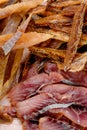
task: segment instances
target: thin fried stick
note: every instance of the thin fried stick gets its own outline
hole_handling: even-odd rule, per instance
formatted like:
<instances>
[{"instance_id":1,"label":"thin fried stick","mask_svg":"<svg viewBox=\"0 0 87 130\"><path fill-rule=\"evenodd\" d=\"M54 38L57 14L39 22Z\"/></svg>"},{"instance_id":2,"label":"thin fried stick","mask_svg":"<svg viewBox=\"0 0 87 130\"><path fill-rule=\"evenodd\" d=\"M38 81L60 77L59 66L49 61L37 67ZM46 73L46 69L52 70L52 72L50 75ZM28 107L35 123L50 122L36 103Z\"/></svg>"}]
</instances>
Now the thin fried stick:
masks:
<instances>
[{"instance_id":1,"label":"thin fried stick","mask_svg":"<svg viewBox=\"0 0 87 130\"><path fill-rule=\"evenodd\" d=\"M6 25L4 29L1 34L7 34L15 32L18 26L18 24L20 21L20 17L18 17L15 15L10 17L9 17ZM0 99L2 94L3 95L2 93L3 89L4 80L6 75L5 74L8 61L9 57L9 53L7 56L3 56L2 59L0 56ZM12 26L10 25L13 24ZM11 68L10 67L10 69L11 69ZM8 85L8 87L9 87L9 86ZM6 90L5 89L5 91L6 91Z\"/></svg>"},{"instance_id":2,"label":"thin fried stick","mask_svg":"<svg viewBox=\"0 0 87 130\"><path fill-rule=\"evenodd\" d=\"M7 24L6 25L1 34L4 34L15 33L20 22L22 18L18 15L13 15L9 17L8 20Z\"/></svg>"},{"instance_id":3,"label":"thin fried stick","mask_svg":"<svg viewBox=\"0 0 87 130\"><path fill-rule=\"evenodd\" d=\"M26 46L27 43L28 45L29 40L28 42L29 37L28 39L29 36L35 39L36 36L41 36L42 33L42 36L48 36L47 40L51 38L54 39L59 40L64 42L68 42L69 40L69 35L63 32L59 31L55 32L57 31L47 30L45 31L43 31L39 32L41 31L36 32L32 32L24 33L23 34L17 42L18 43L14 46L14 49L18 48L18 47L19 46L19 48L23 48L30 46L31 46L36 44L32 44L31 42L31 44ZM11 34L7 35L1 35L0 38L0 47L2 47L5 43L7 41L12 37L14 36L14 34ZM85 44L87 44L87 37L86 39L85 36L79 44L81 46ZM25 43L25 47L24 46L23 41ZM37 41L38 43L37 44L41 42ZM39 37L40 39L41 41L41 37ZM34 36L35 34L35 38ZM25 37L25 41L24 39ZM18 44L20 45L16 45ZM32 40L33 42L33 39Z\"/></svg>"},{"instance_id":4,"label":"thin fried stick","mask_svg":"<svg viewBox=\"0 0 87 130\"><path fill-rule=\"evenodd\" d=\"M10 0L0 0L0 5L5 3L9 1Z\"/></svg>"},{"instance_id":5,"label":"thin fried stick","mask_svg":"<svg viewBox=\"0 0 87 130\"><path fill-rule=\"evenodd\" d=\"M62 15L69 16L73 16L78 9L79 5L73 5L63 8L63 10L61 12Z\"/></svg>"},{"instance_id":6,"label":"thin fried stick","mask_svg":"<svg viewBox=\"0 0 87 130\"><path fill-rule=\"evenodd\" d=\"M30 33L23 33L23 34L20 38L15 45L13 49L17 49L29 47L35 45L36 45L47 40L54 37L52 36L54 35L42 33L32 32L28 32ZM0 47L2 47L5 42L11 38L14 34L7 34L9 35L4 35L0 36Z\"/></svg>"},{"instance_id":7,"label":"thin fried stick","mask_svg":"<svg viewBox=\"0 0 87 130\"><path fill-rule=\"evenodd\" d=\"M33 9L29 15L30 16L26 19L22 25L20 25L17 31L13 37L6 42L2 48L6 56L8 54L14 46L17 41L22 35L26 30L27 27L31 19L32 15L37 13L45 11L46 7L41 7L43 8L39 7L36 7L38 8Z\"/></svg>"},{"instance_id":8,"label":"thin fried stick","mask_svg":"<svg viewBox=\"0 0 87 130\"><path fill-rule=\"evenodd\" d=\"M60 15L62 14L54 14L56 15L52 15L42 18L41 18L37 20L35 20L35 24L44 25L50 23L56 23L57 21L60 22L71 22L72 20L73 19Z\"/></svg>"},{"instance_id":9,"label":"thin fried stick","mask_svg":"<svg viewBox=\"0 0 87 130\"><path fill-rule=\"evenodd\" d=\"M74 72L83 70L87 62L87 52L86 52L82 54L80 54L77 56L76 56L74 60L70 66L70 71Z\"/></svg>"},{"instance_id":10,"label":"thin fried stick","mask_svg":"<svg viewBox=\"0 0 87 130\"><path fill-rule=\"evenodd\" d=\"M8 53L9 53L14 46L17 41L21 36L23 32L25 32L26 29L31 18L31 15L29 15L29 17L25 20L24 24L20 26L14 36L5 43L2 47L3 50L6 56Z\"/></svg>"},{"instance_id":11,"label":"thin fried stick","mask_svg":"<svg viewBox=\"0 0 87 130\"><path fill-rule=\"evenodd\" d=\"M31 9L36 7L36 6L41 4L43 0L36 0L38 1L34 0L30 0L29 2L23 2L10 5L7 6L1 9L0 10L0 19L2 19L9 16L10 15L14 14L15 13L27 12L28 11Z\"/></svg>"},{"instance_id":12,"label":"thin fried stick","mask_svg":"<svg viewBox=\"0 0 87 130\"><path fill-rule=\"evenodd\" d=\"M87 6L87 2L85 1L86 2L82 2L77 11L75 14L72 25L71 32L68 44L68 47L66 52L65 65L64 69L67 70L65 69L69 69L69 66L71 63L75 54L76 54L77 48L81 39L82 31L83 23L85 12Z\"/></svg>"},{"instance_id":13,"label":"thin fried stick","mask_svg":"<svg viewBox=\"0 0 87 130\"><path fill-rule=\"evenodd\" d=\"M58 2L54 2L54 3L50 5L57 8L64 7L72 5L80 4L83 0L70 0L66 1L67 0L60 2L56 3Z\"/></svg>"},{"instance_id":14,"label":"thin fried stick","mask_svg":"<svg viewBox=\"0 0 87 130\"><path fill-rule=\"evenodd\" d=\"M43 57L53 58L51 59L58 61L59 58L65 58L65 50L59 50L51 48L50 48L36 47L34 46L30 48L30 51L35 54L39 56L40 55Z\"/></svg>"}]
</instances>

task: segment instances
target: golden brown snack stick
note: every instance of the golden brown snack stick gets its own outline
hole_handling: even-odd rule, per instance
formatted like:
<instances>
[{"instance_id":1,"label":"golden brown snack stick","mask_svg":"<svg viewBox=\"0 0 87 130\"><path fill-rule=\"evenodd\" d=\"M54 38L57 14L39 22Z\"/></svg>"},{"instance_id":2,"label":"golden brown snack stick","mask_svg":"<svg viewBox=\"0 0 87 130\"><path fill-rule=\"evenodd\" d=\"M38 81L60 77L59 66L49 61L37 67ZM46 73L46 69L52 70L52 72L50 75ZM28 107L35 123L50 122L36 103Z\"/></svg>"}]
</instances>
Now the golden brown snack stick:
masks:
<instances>
[{"instance_id":1,"label":"golden brown snack stick","mask_svg":"<svg viewBox=\"0 0 87 130\"><path fill-rule=\"evenodd\" d=\"M10 15L14 14L15 13L27 12L28 11L33 8L34 8L42 3L43 0L36 0L38 1L34 0L30 0L29 2L23 2L10 5L7 6L1 9L0 10L0 19L2 19L9 16Z\"/></svg>"},{"instance_id":2,"label":"golden brown snack stick","mask_svg":"<svg viewBox=\"0 0 87 130\"><path fill-rule=\"evenodd\" d=\"M0 5L5 3L9 1L10 0L0 0Z\"/></svg>"},{"instance_id":3,"label":"golden brown snack stick","mask_svg":"<svg viewBox=\"0 0 87 130\"><path fill-rule=\"evenodd\" d=\"M71 20L73 19L60 15L62 14L54 14L56 15L52 15L42 18L41 18L37 20L35 20L35 23L39 25L44 25L42 26L47 25L50 23L56 23L58 20L58 23L61 23L66 22L64 23L69 22L73 21Z\"/></svg>"},{"instance_id":4,"label":"golden brown snack stick","mask_svg":"<svg viewBox=\"0 0 87 130\"><path fill-rule=\"evenodd\" d=\"M68 69L70 64L71 64L72 61L74 56L75 56L75 55L77 51L78 46L81 39L82 31L83 24L85 12L86 11L87 3L86 2L82 2L82 3L79 7L76 13L75 12L75 16L74 16L72 25L71 32L68 44L67 45L66 55L65 62L65 69Z\"/></svg>"},{"instance_id":5,"label":"golden brown snack stick","mask_svg":"<svg viewBox=\"0 0 87 130\"><path fill-rule=\"evenodd\" d=\"M68 1L64 0L66 1L61 1L57 3L58 2L54 2L52 5L52 6L57 8L64 7L72 5L81 4L81 2L84 0L66 0Z\"/></svg>"},{"instance_id":6,"label":"golden brown snack stick","mask_svg":"<svg viewBox=\"0 0 87 130\"><path fill-rule=\"evenodd\" d=\"M29 47L40 43L49 39L53 37L54 36L50 34L40 33L34 32L31 32L27 33L23 33L23 34L17 42L13 49L17 49ZM5 42L11 38L14 34L7 34L9 35L4 35L0 36L0 47L2 47Z\"/></svg>"},{"instance_id":7,"label":"golden brown snack stick","mask_svg":"<svg viewBox=\"0 0 87 130\"><path fill-rule=\"evenodd\" d=\"M82 53L84 54L78 54L74 59L74 60L70 66L70 71L74 72L83 70L87 62L87 52Z\"/></svg>"}]
</instances>

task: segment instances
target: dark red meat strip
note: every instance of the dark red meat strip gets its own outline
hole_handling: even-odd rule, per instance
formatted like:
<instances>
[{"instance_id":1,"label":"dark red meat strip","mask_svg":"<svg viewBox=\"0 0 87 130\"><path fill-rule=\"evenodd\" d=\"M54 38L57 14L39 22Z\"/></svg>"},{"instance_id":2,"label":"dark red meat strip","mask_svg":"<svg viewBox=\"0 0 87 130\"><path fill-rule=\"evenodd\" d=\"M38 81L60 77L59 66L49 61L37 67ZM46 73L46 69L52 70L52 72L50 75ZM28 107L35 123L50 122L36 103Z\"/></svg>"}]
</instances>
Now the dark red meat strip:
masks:
<instances>
[{"instance_id":1,"label":"dark red meat strip","mask_svg":"<svg viewBox=\"0 0 87 130\"><path fill-rule=\"evenodd\" d=\"M61 71L59 71L56 64L55 63L47 62L44 67L44 71L48 73L53 72L53 71L58 72L58 70L60 74L61 72L61 76L62 74L64 78L72 82L74 83L72 84L80 85L86 87L87 87L87 72L83 71L75 72L71 72L65 71L67 72Z\"/></svg>"},{"instance_id":2,"label":"dark red meat strip","mask_svg":"<svg viewBox=\"0 0 87 130\"><path fill-rule=\"evenodd\" d=\"M65 78L77 84L77 85L81 85L82 86L87 87L87 72L83 71L75 72L67 72L61 71L61 73L64 77Z\"/></svg>"},{"instance_id":3,"label":"dark red meat strip","mask_svg":"<svg viewBox=\"0 0 87 130\"><path fill-rule=\"evenodd\" d=\"M49 110L52 114L56 114L57 117L57 113L59 116L59 113L63 115L69 119L73 122L85 128L86 126L87 128L87 109L86 108L82 109L81 109L77 107L79 109L75 109L74 107L68 107L70 108L56 109Z\"/></svg>"},{"instance_id":4,"label":"dark red meat strip","mask_svg":"<svg viewBox=\"0 0 87 130\"><path fill-rule=\"evenodd\" d=\"M24 121L23 126L23 130L39 130L38 127L38 125L32 122L28 121Z\"/></svg>"},{"instance_id":5,"label":"dark red meat strip","mask_svg":"<svg viewBox=\"0 0 87 130\"><path fill-rule=\"evenodd\" d=\"M78 87L62 84L54 84L52 85L48 85L43 87L42 90L38 91L40 92L44 92L52 94L52 96L54 96L57 100L58 102L63 103L67 103L74 102L75 104L79 104L79 105L87 107L87 88L83 87Z\"/></svg>"},{"instance_id":6,"label":"dark red meat strip","mask_svg":"<svg viewBox=\"0 0 87 130\"><path fill-rule=\"evenodd\" d=\"M48 117L44 117L40 119L39 124L39 130L79 130L71 126L67 123L62 121L56 120L53 118Z\"/></svg>"},{"instance_id":7,"label":"dark red meat strip","mask_svg":"<svg viewBox=\"0 0 87 130\"><path fill-rule=\"evenodd\" d=\"M51 104L54 104L56 102L49 96L47 95L49 94L42 93L44 94L40 94L28 99L21 102L17 103L16 108L17 106L17 113L18 117L23 118L26 120L31 119L32 119L36 116L38 115L38 111Z\"/></svg>"},{"instance_id":8,"label":"dark red meat strip","mask_svg":"<svg viewBox=\"0 0 87 130\"><path fill-rule=\"evenodd\" d=\"M12 89L8 95L8 96L10 99L12 104L16 104L17 102L22 101L26 99L28 97L34 92L42 85L44 86L44 85L48 84L57 83L63 80L63 78L59 73L55 72L51 72L51 73L48 74L50 75L43 73L39 74L32 77L26 80L25 81L18 84L14 87Z\"/></svg>"}]
</instances>

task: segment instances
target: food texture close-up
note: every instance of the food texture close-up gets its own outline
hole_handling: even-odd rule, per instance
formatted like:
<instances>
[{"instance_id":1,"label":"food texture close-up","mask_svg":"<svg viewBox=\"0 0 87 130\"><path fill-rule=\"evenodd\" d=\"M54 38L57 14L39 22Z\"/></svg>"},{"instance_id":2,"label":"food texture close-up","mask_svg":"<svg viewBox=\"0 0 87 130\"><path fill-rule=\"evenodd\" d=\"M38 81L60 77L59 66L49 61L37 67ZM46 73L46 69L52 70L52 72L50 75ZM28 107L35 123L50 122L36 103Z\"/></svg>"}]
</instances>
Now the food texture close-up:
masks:
<instances>
[{"instance_id":1,"label":"food texture close-up","mask_svg":"<svg viewBox=\"0 0 87 130\"><path fill-rule=\"evenodd\" d=\"M0 130L87 130L87 0L0 0Z\"/></svg>"}]
</instances>

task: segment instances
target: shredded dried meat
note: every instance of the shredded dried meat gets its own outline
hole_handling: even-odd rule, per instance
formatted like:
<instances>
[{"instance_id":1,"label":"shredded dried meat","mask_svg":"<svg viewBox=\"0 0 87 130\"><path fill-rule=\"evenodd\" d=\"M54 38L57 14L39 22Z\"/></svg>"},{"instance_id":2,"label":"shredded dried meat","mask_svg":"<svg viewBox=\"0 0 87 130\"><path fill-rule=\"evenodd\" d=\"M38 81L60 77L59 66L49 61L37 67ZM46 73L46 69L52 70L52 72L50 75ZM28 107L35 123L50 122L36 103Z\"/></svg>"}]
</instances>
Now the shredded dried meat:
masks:
<instances>
[{"instance_id":1,"label":"shredded dried meat","mask_svg":"<svg viewBox=\"0 0 87 130\"><path fill-rule=\"evenodd\" d=\"M48 85L46 84L61 82L59 81L63 80L63 77L59 74L55 72L53 72L48 75L44 73L35 75L36 76L31 76L33 77L29 78L23 82L22 82L18 84L14 87L12 89L9 94L10 99L12 103L13 104L17 103L17 102L25 100L28 96L29 98L32 93L33 93L41 86Z\"/></svg>"},{"instance_id":2,"label":"shredded dried meat","mask_svg":"<svg viewBox=\"0 0 87 130\"><path fill-rule=\"evenodd\" d=\"M25 0L1 0L0 3L0 130L5 130L9 129L14 130L52 130L86 130L87 126L87 0ZM3 97L7 95L6 101L4 103L5 97ZM4 123L9 122L9 125ZM10 103L7 102L9 98Z\"/></svg>"},{"instance_id":3,"label":"shredded dried meat","mask_svg":"<svg viewBox=\"0 0 87 130\"><path fill-rule=\"evenodd\" d=\"M65 69L69 69L69 65L70 65L72 61L74 56L75 56L77 49L79 43L81 38L82 33L82 29L84 18L85 13L86 9L86 5L87 7L86 2L87 1L83 2L82 2L74 16L72 26L71 33L68 44L68 48L66 53L65 64Z\"/></svg>"},{"instance_id":4,"label":"shredded dried meat","mask_svg":"<svg viewBox=\"0 0 87 130\"><path fill-rule=\"evenodd\" d=\"M17 113L18 117L20 117L26 120L32 119L35 118L36 115L37 117L38 111L39 110L43 109L42 108L47 106L48 105L56 103L55 102L48 94L42 93L44 94L40 94L30 98L24 101L17 103L16 108L17 106Z\"/></svg>"},{"instance_id":5,"label":"shredded dried meat","mask_svg":"<svg viewBox=\"0 0 87 130\"><path fill-rule=\"evenodd\" d=\"M65 129L70 130L77 130L77 128L71 126L67 123L59 120L54 120L56 119L48 117L44 117L40 119L39 124L39 130L45 130L43 129L48 130L58 130L56 129L61 130L67 130Z\"/></svg>"}]
</instances>

